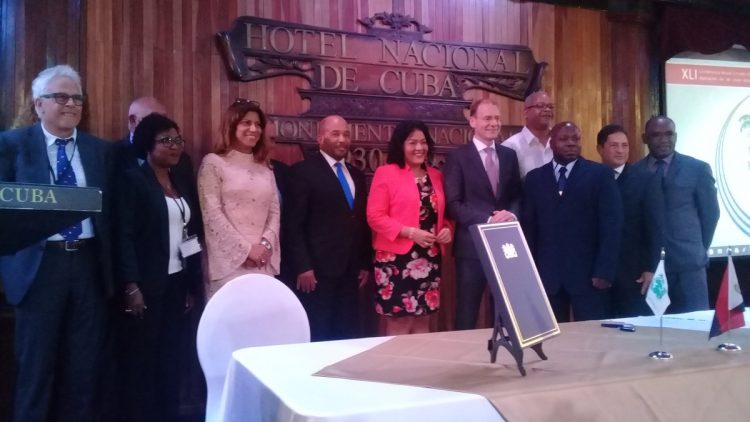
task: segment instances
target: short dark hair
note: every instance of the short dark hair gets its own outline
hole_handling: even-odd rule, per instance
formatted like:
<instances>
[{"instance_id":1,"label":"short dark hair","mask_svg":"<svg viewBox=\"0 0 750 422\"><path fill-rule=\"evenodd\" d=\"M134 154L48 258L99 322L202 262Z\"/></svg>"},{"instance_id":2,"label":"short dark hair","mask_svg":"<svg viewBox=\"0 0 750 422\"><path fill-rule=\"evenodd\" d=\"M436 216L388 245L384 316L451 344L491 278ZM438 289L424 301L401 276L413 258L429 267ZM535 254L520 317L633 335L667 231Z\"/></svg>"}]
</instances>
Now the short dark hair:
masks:
<instances>
[{"instance_id":1,"label":"short dark hair","mask_svg":"<svg viewBox=\"0 0 750 422\"><path fill-rule=\"evenodd\" d=\"M175 129L179 134L179 127L173 120L161 114L155 113L151 113L141 120L134 130L132 142L138 157L144 160L148 152L153 151L156 143L156 136L160 133Z\"/></svg>"},{"instance_id":2,"label":"short dark hair","mask_svg":"<svg viewBox=\"0 0 750 422\"><path fill-rule=\"evenodd\" d=\"M620 125L616 124L610 124L605 126L598 132L597 137L597 144L602 147L606 142L609 136L616 133L624 133L627 138L627 133L624 128Z\"/></svg>"},{"instance_id":3,"label":"short dark hair","mask_svg":"<svg viewBox=\"0 0 750 422\"><path fill-rule=\"evenodd\" d=\"M422 131L426 139L428 147L427 162L431 161L434 151L434 141L431 136L428 127L424 122L417 120L407 120L401 122L395 127L390 139L388 147L388 151L387 164L396 164L403 169L406 165L404 153L404 145L406 140L414 130L418 130Z\"/></svg>"}]
</instances>

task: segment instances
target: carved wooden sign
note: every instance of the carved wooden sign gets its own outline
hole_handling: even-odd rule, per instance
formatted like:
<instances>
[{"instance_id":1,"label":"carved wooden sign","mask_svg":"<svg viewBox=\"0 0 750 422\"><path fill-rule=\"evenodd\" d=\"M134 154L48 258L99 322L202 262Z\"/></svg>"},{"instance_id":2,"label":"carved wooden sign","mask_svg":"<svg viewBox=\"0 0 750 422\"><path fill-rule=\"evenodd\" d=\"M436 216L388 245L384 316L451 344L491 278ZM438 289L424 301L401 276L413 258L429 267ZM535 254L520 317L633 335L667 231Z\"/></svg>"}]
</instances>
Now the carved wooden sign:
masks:
<instances>
[{"instance_id":1,"label":"carved wooden sign","mask_svg":"<svg viewBox=\"0 0 750 422\"><path fill-rule=\"evenodd\" d=\"M530 49L524 46L430 41L422 37L432 30L407 15L381 13L359 21L366 29L366 33L350 32L248 16L236 18L231 31L217 33L219 44L231 74L240 81L252 81L283 75L300 76L309 82L309 88L299 89L301 98L310 99L310 109L300 116L270 116L277 127L277 142L302 142L314 140L315 133L306 132L310 120L331 114L343 115L352 125L353 144L386 144L389 138L382 133L402 119L421 119L434 128L436 142L441 145L460 144L471 138L464 112L469 103L463 96L468 89L481 89L520 100L538 88L546 63L537 63Z\"/></svg>"}]
</instances>

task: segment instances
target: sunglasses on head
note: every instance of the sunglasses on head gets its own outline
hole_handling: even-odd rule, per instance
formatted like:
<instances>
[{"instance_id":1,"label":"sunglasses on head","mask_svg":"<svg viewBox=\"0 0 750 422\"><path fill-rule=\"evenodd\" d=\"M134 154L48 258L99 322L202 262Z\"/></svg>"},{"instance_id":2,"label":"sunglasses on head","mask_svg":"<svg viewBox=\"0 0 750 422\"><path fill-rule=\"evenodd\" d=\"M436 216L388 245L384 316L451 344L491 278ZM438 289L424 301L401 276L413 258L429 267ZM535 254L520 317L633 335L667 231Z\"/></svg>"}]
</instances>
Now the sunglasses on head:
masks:
<instances>
[{"instance_id":1,"label":"sunglasses on head","mask_svg":"<svg viewBox=\"0 0 750 422\"><path fill-rule=\"evenodd\" d=\"M249 104L253 105L257 107L260 107L260 104L257 102L253 100L243 98L239 98L239 97L234 100L234 104Z\"/></svg>"}]
</instances>

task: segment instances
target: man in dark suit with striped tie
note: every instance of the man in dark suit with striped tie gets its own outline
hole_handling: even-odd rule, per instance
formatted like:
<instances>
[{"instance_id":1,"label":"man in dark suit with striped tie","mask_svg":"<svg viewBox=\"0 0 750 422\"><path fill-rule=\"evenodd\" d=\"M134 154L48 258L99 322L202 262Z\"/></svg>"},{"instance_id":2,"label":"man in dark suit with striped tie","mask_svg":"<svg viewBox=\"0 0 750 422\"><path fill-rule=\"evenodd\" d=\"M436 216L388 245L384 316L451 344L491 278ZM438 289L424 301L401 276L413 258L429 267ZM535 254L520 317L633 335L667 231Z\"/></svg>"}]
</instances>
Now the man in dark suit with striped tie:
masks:
<instances>
[{"instance_id":1,"label":"man in dark suit with striped tie","mask_svg":"<svg viewBox=\"0 0 750 422\"><path fill-rule=\"evenodd\" d=\"M8 302L15 306L15 352L18 366L14 400L13 421L88 420L92 418L92 401L103 326L105 298L112 295L112 281L109 230L110 161L108 144L77 129L81 117L84 101L80 78L76 71L65 64L43 70L32 83L33 101L40 123L0 134L0 180L9 182L98 187L103 193L102 211L47 238L29 240L30 246L13 254L0 257L0 268Z\"/></svg>"},{"instance_id":2,"label":"man in dark suit with striped tie","mask_svg":"<svg viewBox=\"0 0 750 422\"><path fill-rule=\"evenodd\" d=\"M358 335L358 289L368 278L372 264L371 235L366 219L367 186L364 173L344 162L351 144L351 135L346 120L339 116L327 116L319 123L317 137L320 150L290 168L288 173L289 193L285 199L286 215L285 235L296 274L296 289L309 317L312 341L350 338Z\"/></svg>"},{"instance_id":3,"label":"man in dark suit with striped tie","mask_svg":"<svg viewBox=\"0 0 750 422\"><path fill-rule=\"evenodd\" d=\"M575 320L587 320L608 318L611 312L610 288L615 275L623 221L622 202L610 167L581 158L581 131L573 122L563 122L554 126L551 132L552 161L528 173L525 182L522 224L526 237L555 316L560 323L570 321L571 308Z\"/></svg>"}]
</instances>

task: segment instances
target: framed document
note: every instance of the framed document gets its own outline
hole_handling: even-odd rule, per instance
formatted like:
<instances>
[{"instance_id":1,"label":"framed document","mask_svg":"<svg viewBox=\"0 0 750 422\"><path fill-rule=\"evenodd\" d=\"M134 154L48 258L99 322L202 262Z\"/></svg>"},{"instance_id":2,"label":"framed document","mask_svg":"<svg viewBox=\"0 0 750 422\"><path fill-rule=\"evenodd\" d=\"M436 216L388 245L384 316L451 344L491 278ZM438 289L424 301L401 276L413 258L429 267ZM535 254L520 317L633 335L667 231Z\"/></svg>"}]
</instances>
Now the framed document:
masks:
<instances>
[{"instance_id":1,"label":"framed document","mask_svg":"<svg viewBox=\"0 0 750 422\"><path fill-rule=\"evenodd\" d=\"M506 347L516 359L521 373L525 375L522 365L522 349L532 347L542 358L546 359L541 350L541 342L559 334L560 330L551 308L531 254L522 231L518 222L473 225L470 229L474 244L488 281L493 298L495 313L495 333L490 341L492 355L490 360L495 361L497 348L501 346Z\"/></svg>"}]
</instances>

